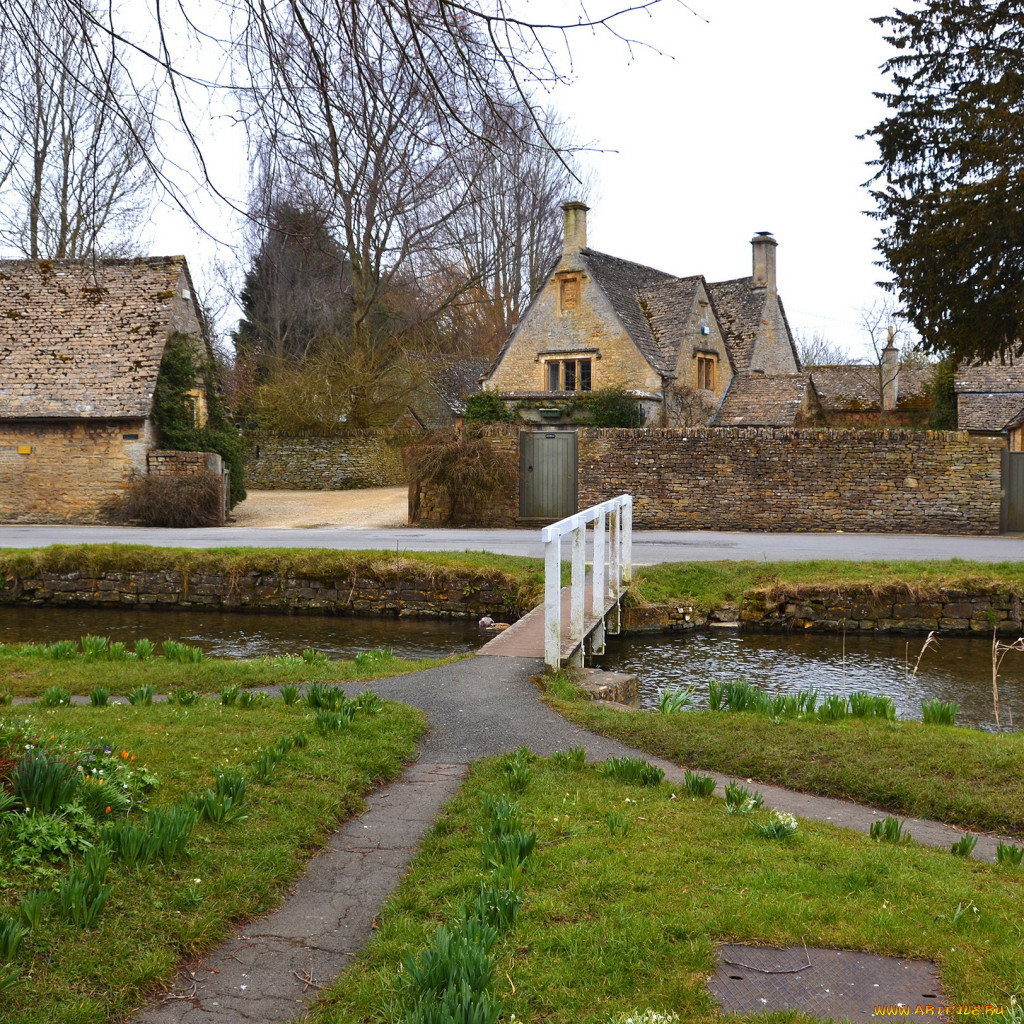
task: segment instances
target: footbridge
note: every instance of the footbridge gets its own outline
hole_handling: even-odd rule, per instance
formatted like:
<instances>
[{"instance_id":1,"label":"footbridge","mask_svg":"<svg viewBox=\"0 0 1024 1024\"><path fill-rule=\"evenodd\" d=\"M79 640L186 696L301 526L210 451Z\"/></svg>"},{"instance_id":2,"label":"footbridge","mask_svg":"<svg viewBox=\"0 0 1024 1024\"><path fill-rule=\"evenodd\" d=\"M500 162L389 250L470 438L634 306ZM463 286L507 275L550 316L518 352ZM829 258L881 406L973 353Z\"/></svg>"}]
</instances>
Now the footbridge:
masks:
<instances>
[{"instance_id":1,"label":"footbridge","mask_svg":"<svg viewBox=\"0 0 1024 1024\"><path fill-rule=\"evenodd\" d=\"M483 647L479 653L491 656L544 657L546 667L552 670L567 666L582 666L585 652L603 654L606 634L617 634L621 627L621 602L632 580L632 495L623 494L577 513L542 529L541 536L545 553L545 586L543 603ZM562 541L571 537L571 568L569 586L562 587ZM588 568L588 546L591 555Z\"/></svg>"}]
</instances>

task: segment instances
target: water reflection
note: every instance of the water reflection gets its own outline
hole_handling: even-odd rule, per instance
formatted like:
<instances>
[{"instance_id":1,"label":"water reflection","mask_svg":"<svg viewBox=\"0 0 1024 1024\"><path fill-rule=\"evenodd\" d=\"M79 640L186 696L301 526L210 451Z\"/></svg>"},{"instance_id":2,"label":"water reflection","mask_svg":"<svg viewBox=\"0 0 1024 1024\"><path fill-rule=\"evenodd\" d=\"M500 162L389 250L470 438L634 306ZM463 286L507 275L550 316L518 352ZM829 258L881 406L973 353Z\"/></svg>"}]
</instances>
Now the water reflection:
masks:
<instances>
[{"instance_id":1,"label":"water reflection","mask_svg":"<svg viewBox=\"0 0 1024 1024\"><path fill-rule=\"evenodd\" d=\"M959 703L958 724L994 730L991 681L991 641L986 638L947 638L923 655L916 677L911 674L925 638L921 637L814 634L765 634L720 630L703 632L608 639L607 654L594 662L605 669L637 673L639 678L641 707L657 707L657 692L661 687L695 686L694 703L706 707L709 681L744 678L775 694L816 687L822 695L864 691L893 697L900 717L921 719L921 701L934 698ZM1024 721L1024 654L1010 652L1003 661L999 684L1002 725L1017 727Z\"/></svg>"},{"instance_id":2,"label":"water reflection","mask_svg":"<svg viewBox=\"0 0 1024 1024\"><path fill-rule=\"evenodd\" d=\"M49 643L94 634L130 643L141 636L157 642L168 638L202 648L209 656L245 659L301 653L308 646L324 652L332 659L350 659L358 652L382 646L391 648L398 656L411 659L443 656L475 650L490 638L479 631L475 623L462 620L393 619L230 612L168 611L81 608L0 608L0 643Z\"/></svg>"}]
</instances>

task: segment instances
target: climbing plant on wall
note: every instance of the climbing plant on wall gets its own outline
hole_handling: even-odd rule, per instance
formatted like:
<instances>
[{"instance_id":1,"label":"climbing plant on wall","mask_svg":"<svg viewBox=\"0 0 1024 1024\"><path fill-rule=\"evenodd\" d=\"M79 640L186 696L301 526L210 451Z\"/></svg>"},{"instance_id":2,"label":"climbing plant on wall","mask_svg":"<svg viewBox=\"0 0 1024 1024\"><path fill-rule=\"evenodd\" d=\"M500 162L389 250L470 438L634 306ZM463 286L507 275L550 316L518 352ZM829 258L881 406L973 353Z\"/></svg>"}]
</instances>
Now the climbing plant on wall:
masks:
<instances>
[{"instance_id":1,"label":"climbing plant on wall","mask_svg":"<svg viewBox=\"0 0 1024 1024\"><path fill-rule=\"evenodd\" d=\"M152 419L159 432L161 445L168 450L217 452L221 456L230 472L230 503L232 507L244 498L244 440L229 419L218 386L218 373L215 363L198 352L196 340L190 335L175 333L170 336L164 350L154 394ZM197 389L206 390L207 419L202 427L196 426L195 395Z\"/></svg>"}]
</instances>

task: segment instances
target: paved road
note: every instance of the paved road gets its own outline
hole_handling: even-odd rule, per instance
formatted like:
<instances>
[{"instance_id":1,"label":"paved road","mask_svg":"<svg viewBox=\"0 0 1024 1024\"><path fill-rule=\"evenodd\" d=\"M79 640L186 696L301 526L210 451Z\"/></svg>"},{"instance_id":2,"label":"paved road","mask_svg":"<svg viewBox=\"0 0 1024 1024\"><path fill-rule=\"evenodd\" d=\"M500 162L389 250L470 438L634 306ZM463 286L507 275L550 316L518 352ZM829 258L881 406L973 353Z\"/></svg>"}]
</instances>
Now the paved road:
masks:
<instances>
[{"instance_id":1,"label":"paved road","mask_svg":"<svg viewBox=\"0 0 1024 1024\"><path fill-rule=\"evenodd\" d=\"M71 526L0 526L0 547L25 548L55 544L118 543L201 548L232 547L320 547L333 549L407 551L467 550L542 557L540 530L422 529L249 529L243 528L186 530ZM750 560L796 561L823 558L851 560L876 559L947 559L955 557L980 561L1015 561L1024 559L1024 535L946 537L931 535L820 533L778 534L755 533L635 531L633 549L634 562L641 564L667 561Z\"/></svg>"}]
</instances>

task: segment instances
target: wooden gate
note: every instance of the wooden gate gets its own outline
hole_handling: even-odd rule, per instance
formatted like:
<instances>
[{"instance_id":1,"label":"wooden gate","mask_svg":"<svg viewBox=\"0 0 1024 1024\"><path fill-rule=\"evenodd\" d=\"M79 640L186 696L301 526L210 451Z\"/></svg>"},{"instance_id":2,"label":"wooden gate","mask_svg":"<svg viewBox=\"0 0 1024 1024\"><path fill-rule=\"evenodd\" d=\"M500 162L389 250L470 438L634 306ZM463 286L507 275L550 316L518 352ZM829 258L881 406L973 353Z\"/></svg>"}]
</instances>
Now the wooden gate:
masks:
<instances>
[{"instance_id":1,"label":"wooden gate","mask_svg":"<svg viewBox=\"0 0 1024 1024\"><path fill-rule=\"evenodd\" d=\"M575 431L520 431L520 519L550 521L562 519L577 512L577 435Z\"/></svg>"},{"instance_id":2,"label":"wooden gate","mask_svg":"<svg viewBox=\"0 0 1024 1024\"><path fill-rule=\"evenodd\" d=\"M1004 449L1001 454L1001 487L1000 532L1005 533L1024 532L1024 452L1012 452Z\"/></svg>"}]
</instances>

